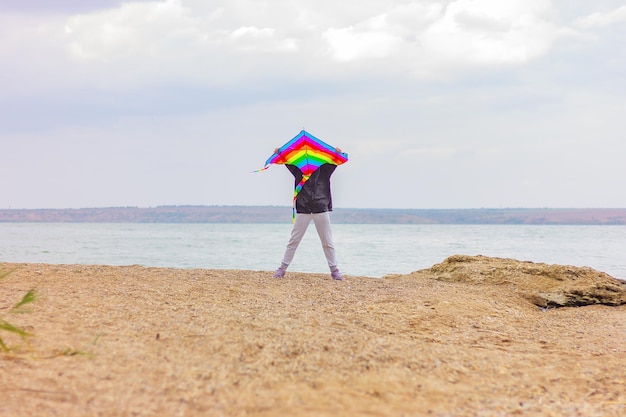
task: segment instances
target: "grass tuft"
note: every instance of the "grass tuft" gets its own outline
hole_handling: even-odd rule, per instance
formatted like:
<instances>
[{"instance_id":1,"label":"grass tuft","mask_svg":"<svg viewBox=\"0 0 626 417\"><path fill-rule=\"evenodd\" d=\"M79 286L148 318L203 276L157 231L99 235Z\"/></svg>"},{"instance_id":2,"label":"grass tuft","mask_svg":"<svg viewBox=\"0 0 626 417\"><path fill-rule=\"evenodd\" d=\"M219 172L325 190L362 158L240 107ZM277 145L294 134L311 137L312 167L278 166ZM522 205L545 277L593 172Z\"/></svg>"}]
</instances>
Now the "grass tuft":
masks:
<instances>
[{"instance_id":1,"label":"grass tuft","mask_svg":"<svg viewBox=\"0 0 626 417\"><path fill-rule=\"evenodd\" d=\"M27 304L34 302L36 299L36 290L34 289L30 289L24 296L21 301L16 304L11 310L12 313L20 312L22 307Z\"/></svg>"},{"instance_id":2,"label":"grass tuft","mask_svg":"<svg viewBox=\"0 0 626 417\"><path fill-rule=\"evenodd\" d=\"M0 331L15 334L24 339L32 335L24 330L10 323L1 317L0 318ZM9 312L13 313L27 312L23 308L24 305L31 303L36 300L36 291L32 289L26 293L20 302L13 306ZM0 336L0 349L6 352L12 350ZM4 278L14 271L14 270L5 271L0 269L0 279Z\"/></svg>"}]
</instances>

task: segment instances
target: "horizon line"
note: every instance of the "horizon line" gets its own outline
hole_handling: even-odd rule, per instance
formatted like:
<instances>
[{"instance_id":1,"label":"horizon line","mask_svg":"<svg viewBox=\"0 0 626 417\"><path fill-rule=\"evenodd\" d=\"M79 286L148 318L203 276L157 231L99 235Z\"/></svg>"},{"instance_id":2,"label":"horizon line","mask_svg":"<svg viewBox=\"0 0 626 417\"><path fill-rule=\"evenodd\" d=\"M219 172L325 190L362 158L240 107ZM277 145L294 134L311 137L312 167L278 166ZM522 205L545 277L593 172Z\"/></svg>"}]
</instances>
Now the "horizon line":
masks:
<instances>
[{"instance_id":1,"label":"horizon line","mask_svg":"<svg viewBox=\"0 0 626 417\"><path fill-rule=\"evenodd\" d=\"M79 207L39 207L35 208L15 207L0 208L0 210L83 210L106 209L148 209L171 208L276 208L291 208L291 206L285 205L253 205L231 204L163 204L165 205L147 206L120 206L101 206ZM403 207L334 207L334 210L626 210L626 207L566 207L536 206L532 207L528 206L509 206L505 207L431 207L425 208Z\"/></svg>"}]
</instances>

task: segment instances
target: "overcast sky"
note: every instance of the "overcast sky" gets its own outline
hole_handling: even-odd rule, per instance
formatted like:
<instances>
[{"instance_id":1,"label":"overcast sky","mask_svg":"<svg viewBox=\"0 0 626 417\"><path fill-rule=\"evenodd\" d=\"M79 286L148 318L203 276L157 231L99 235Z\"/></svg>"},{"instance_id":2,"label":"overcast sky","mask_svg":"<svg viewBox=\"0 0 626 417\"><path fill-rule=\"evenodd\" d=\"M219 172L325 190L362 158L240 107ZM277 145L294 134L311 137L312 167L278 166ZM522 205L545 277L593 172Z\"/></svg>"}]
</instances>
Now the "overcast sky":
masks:
<instances>
[{"instance_id":1,"label":"overcast sky","mask_svg":"<svg viewBox=\"0 0 626 417\"><path fill-rule=\"evenodd\" d=\"M353 0L164 0L160 1L70 0L0 0L0 208L71 208L113 206L204 205L291 205L292 177L282 165L254 174L274 150L304 129L348 153L350 161L338 168L332 179L335 207L375 208L626 207L626 0Z\"/></svg>"}]
</instances>

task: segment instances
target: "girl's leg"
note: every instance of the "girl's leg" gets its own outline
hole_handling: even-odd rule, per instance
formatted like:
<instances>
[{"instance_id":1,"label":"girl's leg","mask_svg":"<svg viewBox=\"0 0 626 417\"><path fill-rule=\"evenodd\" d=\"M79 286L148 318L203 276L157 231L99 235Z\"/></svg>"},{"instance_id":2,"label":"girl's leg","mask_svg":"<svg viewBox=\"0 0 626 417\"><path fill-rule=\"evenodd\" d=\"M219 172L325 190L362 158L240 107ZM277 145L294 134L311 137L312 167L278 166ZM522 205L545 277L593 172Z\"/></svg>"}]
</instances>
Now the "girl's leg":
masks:
<instances>
[{"instance_id":1,"label":"girl's leg","mask_svg":"<svg viewBox=\"0 0 626 417\"><path fill-rule=\"evenodd\" d=\"M285 251L281 265L281 267L284 271L286 269L293 259L298 246L302 239L306 231L311 220L311 215L307 214L297 214L292 230L290 238Z\"/></svg>"},{"instance_id":2,"label":"girl's leg","mask_svg":"<svg viewBox=\"0 0 626 417\"><path fill-rule=\"evenodd\" d=\"M330 214L328 211L324 213L318 213L312 215L317 232L320 239L325 256L331 271L338 271L336 255L332 237L330 218Z\"/></svg>"}]
</instances>

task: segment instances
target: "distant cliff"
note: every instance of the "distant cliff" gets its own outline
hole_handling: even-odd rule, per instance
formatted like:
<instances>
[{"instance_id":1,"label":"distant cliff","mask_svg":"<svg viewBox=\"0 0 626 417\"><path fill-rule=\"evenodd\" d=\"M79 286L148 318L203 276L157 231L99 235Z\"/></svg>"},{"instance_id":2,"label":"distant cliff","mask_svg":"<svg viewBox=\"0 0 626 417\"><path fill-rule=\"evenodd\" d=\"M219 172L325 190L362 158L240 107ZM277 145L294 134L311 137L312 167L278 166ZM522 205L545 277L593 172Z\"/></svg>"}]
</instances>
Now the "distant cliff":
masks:
<instances>
[{"instance_id":1,"label":"distant cliff","mask_svg":"<svg viewBox=\"0 0 626 417\"><path fill-rule=\"evenodd\" d=\"M336 208L332 216L333 223L396 224L491 224L580 225L626 225L626 209L362 209ZM282 223L289 222L291 217L291 207L273 206L161 206L153 208L119 207L67 209L0 209L0 222L90 222L99 223L106 222L129 223Z\"/></svg>"}]
</instances>

